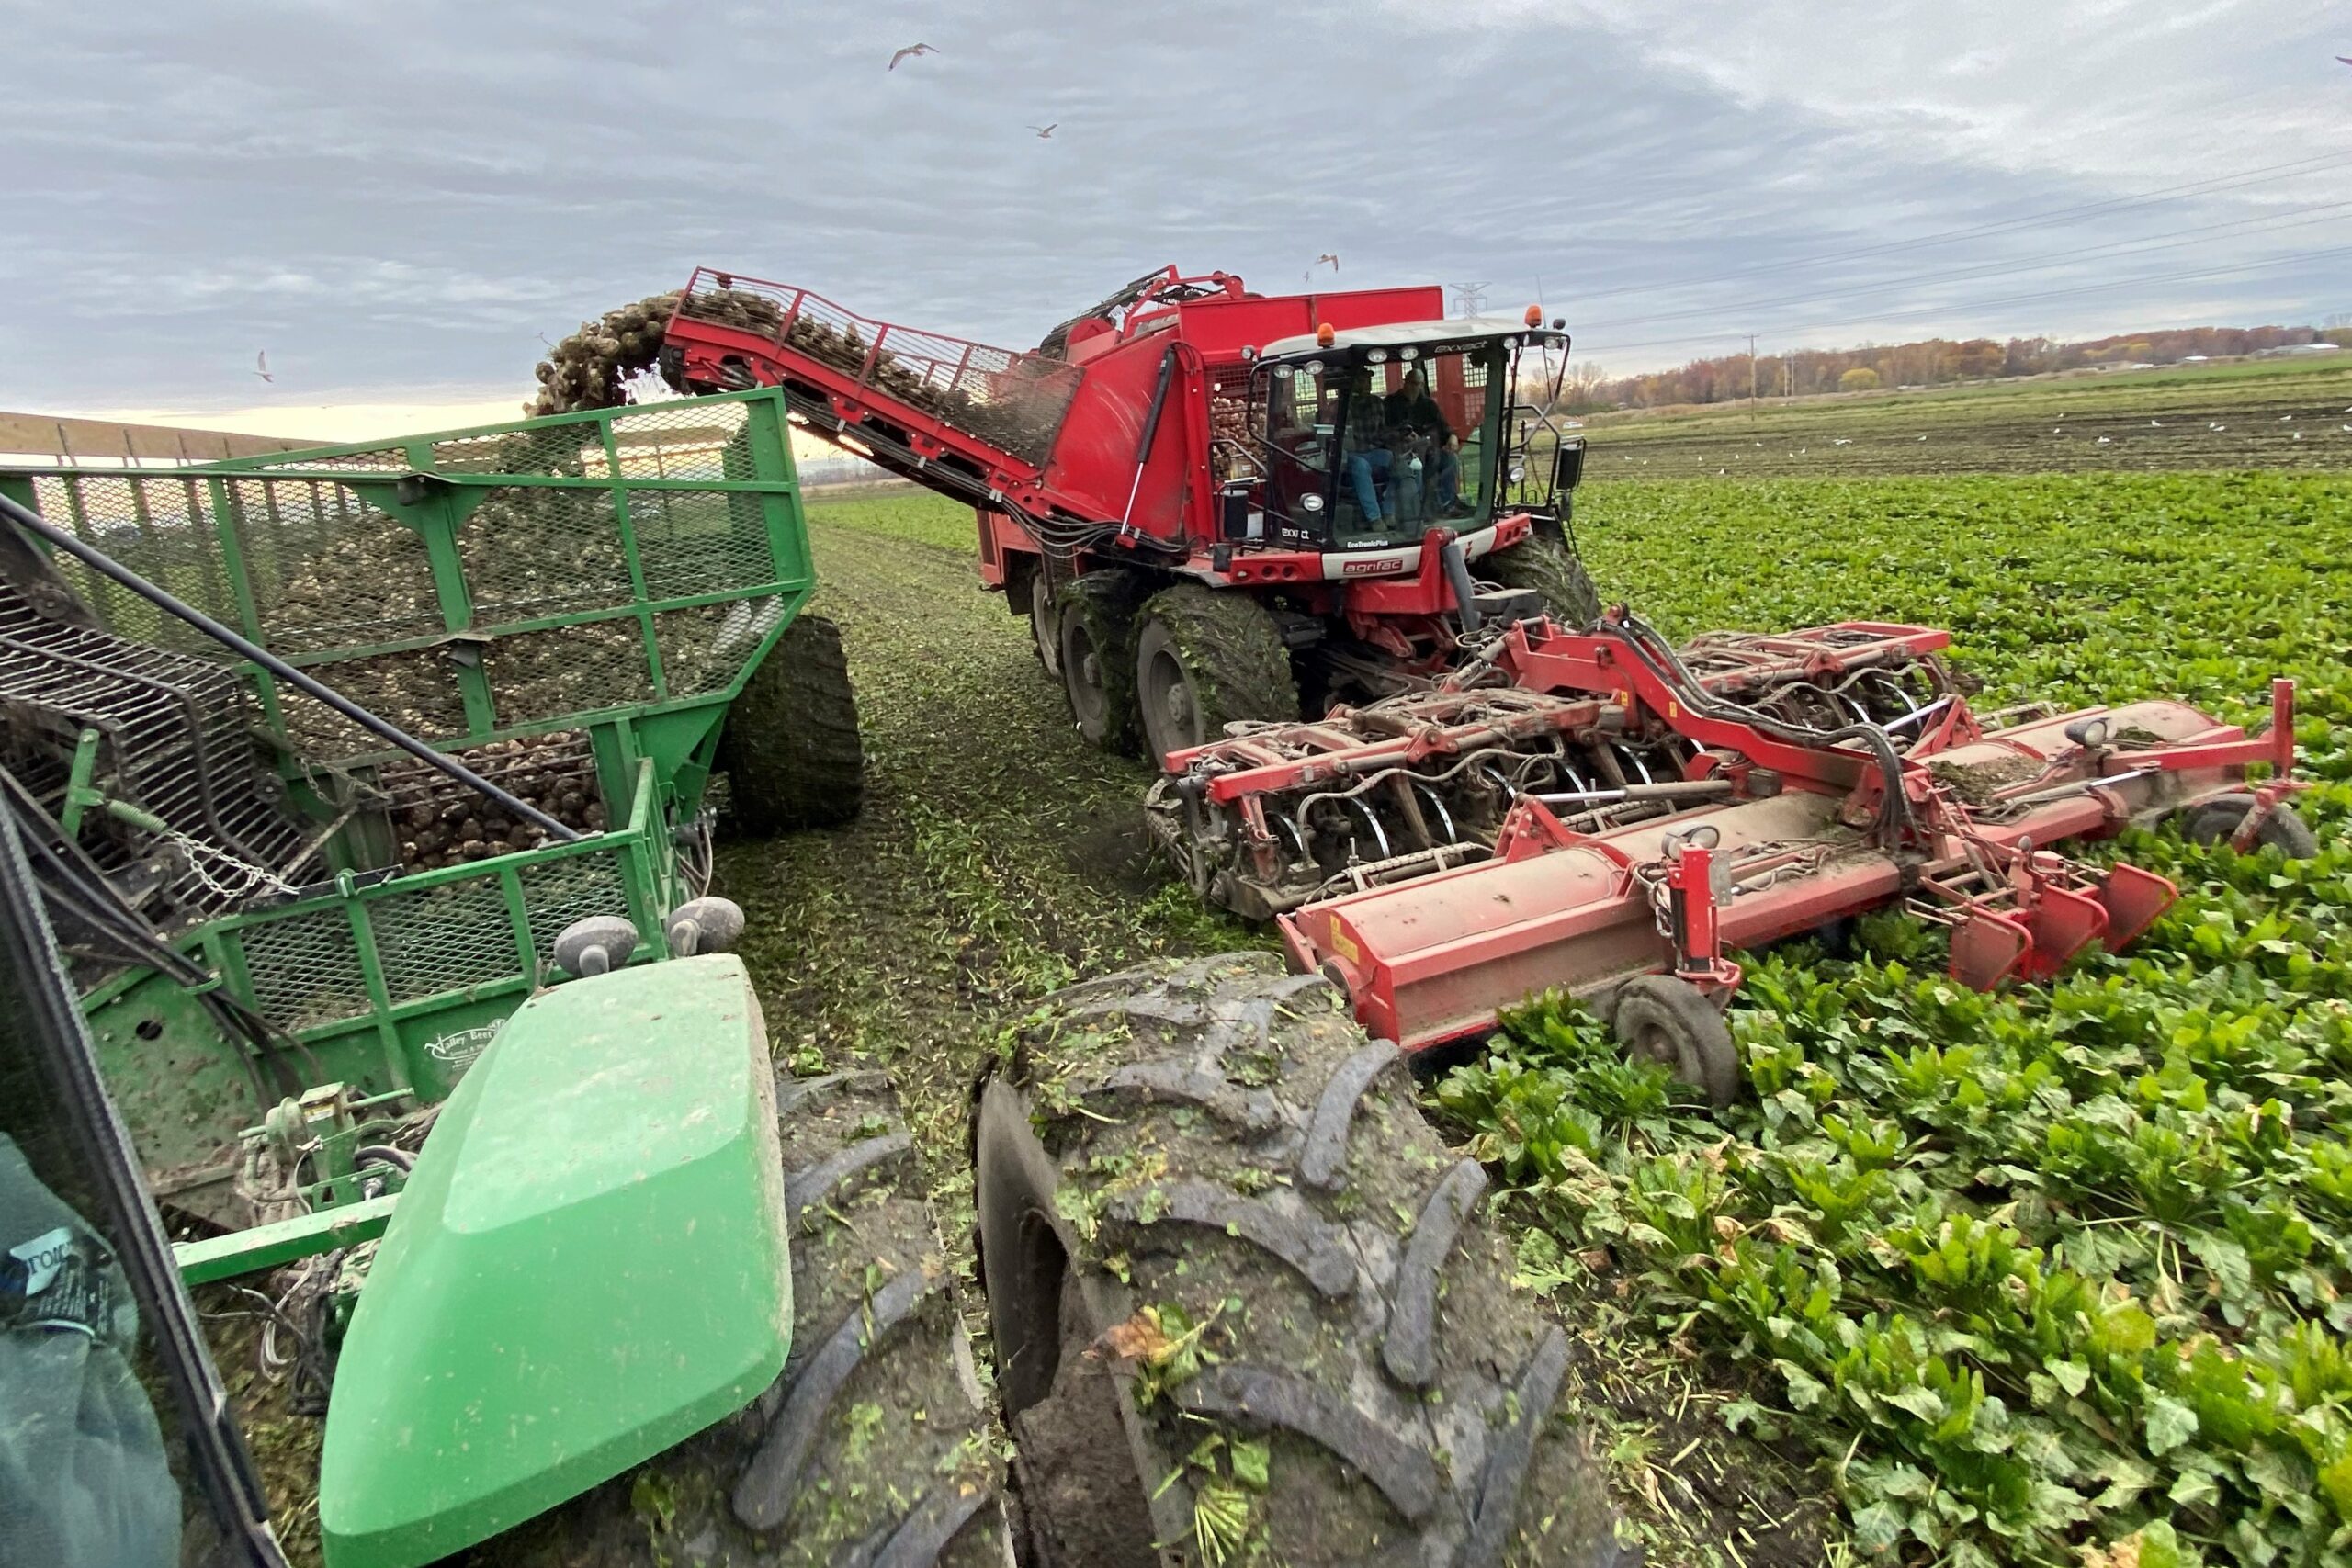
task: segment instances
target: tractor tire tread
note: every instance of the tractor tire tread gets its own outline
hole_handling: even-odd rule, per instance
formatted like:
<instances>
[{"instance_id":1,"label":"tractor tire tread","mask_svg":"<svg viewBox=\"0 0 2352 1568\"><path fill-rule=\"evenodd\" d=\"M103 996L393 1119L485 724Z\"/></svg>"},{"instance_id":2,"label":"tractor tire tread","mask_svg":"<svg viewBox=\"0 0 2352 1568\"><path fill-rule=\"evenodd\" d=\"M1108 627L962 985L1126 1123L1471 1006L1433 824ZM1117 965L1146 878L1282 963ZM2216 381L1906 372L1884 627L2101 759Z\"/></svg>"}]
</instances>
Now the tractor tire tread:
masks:
<instances>
[{"instance_id":1,"label":"tractor tire tread","mask_svg":"<svg viewBox=\"0 0 2352 1568\"><path fill-rule=\"evenodd\" d=\"M1619 989L1611 1003L1611 1028L1621 1041L1631 1043L1648 1025L1657 1027L1675 1041L1679 1061L1670 1065L1678 1079L1704 1092L1714 1109L1724 1109L1737 1098L1742 1079L1741 1062L1722 1013L1697 987L1670 975L1652 974L1636 976Z\"/></svg>"},{"instance_id":2,"label":"tractor tire tread","mask_svg":"<svg viewBox=\"0 0 2352 1568\"><path fill-rule=\"evenodd\" d=\"M1563 541L1538 532L1513 547L1487 556L1477 563L1478 575L1509 588L1532 590L1539 593L1547 615L1574 631L1587 630L1599 622L1602 609L1600 596L1583 563Z\"/></svg>"},{"instance_id":3,"label":"tractor tire tread","mask_svg":"<svg viewBox=\"0 0 2352 1568\"><path fill-rule=\"evenodd\" d=\"M753 835L767 836L807 828L837 826L855 818L864 802L864 756L855 698L838 626L826 617L803 614L789 625L729 708L720 740L718 765L729 775L729 807L735 821Z\"/></svg>"},{"instance_id":4,"label":"tractor tire tread","mask_svg":"<svg viewBox=\"0 0 2352 1568\"><path fill-rule=\"evenodd\" d=\"M1138 729L1133 679L1136 609L1148 594L1149 580L1133 569L1111 567L1086 571L1065 583L1057 596L1057 635L1067 638L1073 622L1095 641L1105 706L1104 729L1100 735L1086 734L1074 700L1071 704L1072 719L1089 743L1117 755L1133 755L1136 752ZM1074 673L1066 646L1060 660L1066 698Z\"/></svg>"},{"instance_id":5,"label":"tractor tire tread","mask_svg":"<svg viewBox=\"0 0 2352 1568\"><path fill-rule=\"evenodd\" d=\"M1214 589L1195 581L1182 581L1161 590L1143 604L1137 621L1137 649L1152 626L1162 628L1193 680L1204 742L1222 738L1226 724L1247 720L1296 721L1301 716L1301 695L1286 643L1267 605L1247 592Z\"/></svg>"},{"instance_id":6,"label":"tractor tire tread","mask_svg":"<svg viewBox=\"0 0 2352 1568\"><path fill-rule=\"evenodd\" d=\"M2228 844L2256 803L2252 795L2230 795L2205 801L2187 809L2182 833L2190 842L2204 846ZM2290 804L2280 803L2256 830L2256 848L2275 847L2287 860L2308 860L2317 855L2320 848L2316 835L2301 814Z\"/></svg>"},{"instance_id":7,"label":"tractor tire tread","mask_svg":"<svg viewBox=\"0 0 2352 1568\"><path fill-rule=\"evenodd\" d=\"M1327 979L1286 973L1272 953L1232 953L1132 970L1052 998L1017 1031L1014 1055L984 1089L976 1130L984 1269L1020 1213L1052 1223L1069 1258L1054 1384L1011 1422L1017 1438L1112 1367L1136 1503L1173 1561L1201 1562L1192 1514L1198 1485L1236 1485L1215 1456L1252 1439L1271 1445L1267 1490L1250 1492L1252 1542L1294 1568L1362 1562L1450 1563L1472 1547L1529 1568L1617 1562L1604 1492L1579 1437L1559 1413L1567 1341L1511 1283L1513 1258L1480 1203L1485 1173L1444 1145L1424 1118L1394 1043L1368 1042ZM1055 1487L1024 1491L1024 1507L1046 1546L1042 1562L1141 1562L1083 1535L1056 1554ZM1177 1378L1123 1348L1177 1329L1171 1311L1198 1330L1200 1369ZM1049 1172L1054 1190L1007 1200L1027 1169ZM1021 1307L994 1298L1000 1352L1012 1341L1002 1314ZM1031 1153L1016 1159L995 1150L1014 1141ZM1065 1492L1098 1499L1100 1480Z\"/></svg>"}]
</instances>

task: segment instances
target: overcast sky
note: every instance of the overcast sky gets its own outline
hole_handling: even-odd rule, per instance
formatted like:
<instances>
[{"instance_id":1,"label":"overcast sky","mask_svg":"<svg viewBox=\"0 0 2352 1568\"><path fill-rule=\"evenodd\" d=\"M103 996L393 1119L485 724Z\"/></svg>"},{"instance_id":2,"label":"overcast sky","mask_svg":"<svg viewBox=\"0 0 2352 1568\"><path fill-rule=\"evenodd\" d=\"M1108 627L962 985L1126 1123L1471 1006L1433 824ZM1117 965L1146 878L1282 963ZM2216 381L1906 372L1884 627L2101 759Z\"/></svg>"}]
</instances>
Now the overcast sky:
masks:
<instances>
[{"instance_id":1,"label":"overcast sky","mask_svg":"<svg viewBox=\"0 0 2352 1568\"><path fill-rule=\"evenodd\" d=\"M1729 350L1951 334L2075 333L2197 322L2311 321L2352 309L2352 5L2340 0L1364 0L1358 4L877 3L441 0L0 2L10 100L1 129L0 408L189 412L520 398L542 344L596 310L679 284L698 261L817 288L859 311L1015 345L1152 265L1239 271L1260 290L1296 288L1321 252L1340 256L1340 284L1483 282L1497 310L1542 298L1578 335L1578 352L1622 372ZM893 49L920 41L938 51L885 70Z\"/></svg>"}]
</instances>

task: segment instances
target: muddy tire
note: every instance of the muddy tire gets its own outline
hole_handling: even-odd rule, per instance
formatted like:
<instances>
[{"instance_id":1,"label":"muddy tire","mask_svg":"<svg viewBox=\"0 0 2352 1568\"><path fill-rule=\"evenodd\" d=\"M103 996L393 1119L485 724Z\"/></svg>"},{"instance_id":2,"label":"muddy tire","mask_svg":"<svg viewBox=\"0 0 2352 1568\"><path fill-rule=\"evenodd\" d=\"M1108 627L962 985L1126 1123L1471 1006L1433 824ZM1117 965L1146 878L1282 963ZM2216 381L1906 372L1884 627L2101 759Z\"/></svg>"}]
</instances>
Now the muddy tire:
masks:
<instances>
[{"instance_id":1,"label":"muddy tire","mask_svg":"<svg viewBox=\"0 0 2352 1568\"><path fill-rule=\"evenodd\" d=\"M1029 576L1026 587L1034 649L1047 674L1059 680L1061 670L1057 608L1054 604L1050 579L1042 560Z\"/></svg>"},{"instance_id":2,"label":"muddy tire","mask_svg":"<svg viewBox=\"0 0 2352 1568\"><path fill-rule=\"evenodd\" d=\"M1737 1096L1742 1076L1739 1056L1723 1015L1696 987L1669 975L1644 975L1625 984L1617 993L1611 1010L1611 1027L1626 1054L1666 1066L1679 1081L1702 1091L1717 1110L1729 1106Z\"/></svg>"},{"instance_id":3,"label":"muddy tire","mask_svg":"<svg viewBox=\"0 0 2352 1568\"><path fill-rule=\"evenodd\" d=\"M1600 597L1583 564L1563 541L1539 533L1509 548L1489 555L1477 563L1477 574L1505 587L1535 591L1540 596L1550 618L1572 630L1583 630L1598 623L1602 610Z\"/></svg>"},{"instance_id":4,"label":"muddy tire","mask_svg":"<svg viewBox=\"0 0 2352 1568\"><path fill-rule=\"evenodd\" d=\"M538 1568L609 1568L756 1562L766 1567L1013 1568L1012 1537L989 1419L915 1156L882 1074L858 1073L779 1082L778 1112L791 1230L794 1327L790 1358L782 1377L749 1408L595 1490L477 1549L472 1562Z\"/></svg>"},{"instance_id":5,"label":"muddy tire","mask_svg":"<svg viewBox=\"0 0 2352 1568\"><path fill-rule=\"evenodd\" d=\"M764 836L807 828L840 825L855 818L863 802L864 763L855 702L838 626L824 617L802 615L788 626L729 710L717 761L729 780L729 804L736 821L749 833Z\"/></svg>"},{"instance_id":6,"label":"muddy tire","mask_svg":"<svg viewBox=\"0 0 2352 1568\"><path fill-rule=\"evenodd\" d=\"M1148 586L1139 573L1112 567L1088 572L1065 583L1057 596L1057 641L1061 676L1075 726L1088 744L1122 755L1133 755L1136 745L1136 716L1133 681L1136 612Z\"/></svg>"},{"instance_id":7,"label":"muddy tire","mask_svg":"<svg viewBox=\"0 0 2352 1568\"><path fill-rule=\"evenodd\" d=\"M1182 582L1160 591L1143 605L1137 622L1135 685L1148 761L1159 763L1169 752L1218 739L1228 722L1242 720L1295 720L1300 716L1300 694L1286 645L1272 615L1261 601L1242 592L1216 590L1196 582Z\"/></svg>"},{"instance_id":8,"label":"muddy tire","mask_svg":"<svg viewBox=\"0 0 2352 1568\"><path fill-rule=\"evenodd\" d=\"M2181 826L2185 838L2199 845L2229 844L2256 802L2252 795L2227 795L2201 803L2187 810ZM2288 860L2308 860L2319 854L2319 845L2314 832L2291 805L2279 804L2256 830L2256 847L2274 847Z\"/></svg>"},{"instance_id":9,"label":"muddy tire","mask_svg":"<svg viewBox=\"0 0 2352 1568\"><path fill-rule=\"evenodd\" d=\"M1608 1565L1619 1561L1602 1491L1577 1436L1555 1410L1572 1353L1566 1337L1510 1288L1511 1255L1479 1211L1483 1170L1445 1148L1418 1111L1411 1077L1393 1043L1368 1043L1327 980L1286 974L1272 954L1232 954L1115 976L1060 993L1021 1028L1014 1057L982 1085L973 1132L982 1265L1024 1517L1042 1568L1144 1568L1165 1562L1278 1562L1300 1568L1346 1563ZM1198 1530L1223 1518L1222 1552L1203 1552Z\"/></svg>"}]
</instances>

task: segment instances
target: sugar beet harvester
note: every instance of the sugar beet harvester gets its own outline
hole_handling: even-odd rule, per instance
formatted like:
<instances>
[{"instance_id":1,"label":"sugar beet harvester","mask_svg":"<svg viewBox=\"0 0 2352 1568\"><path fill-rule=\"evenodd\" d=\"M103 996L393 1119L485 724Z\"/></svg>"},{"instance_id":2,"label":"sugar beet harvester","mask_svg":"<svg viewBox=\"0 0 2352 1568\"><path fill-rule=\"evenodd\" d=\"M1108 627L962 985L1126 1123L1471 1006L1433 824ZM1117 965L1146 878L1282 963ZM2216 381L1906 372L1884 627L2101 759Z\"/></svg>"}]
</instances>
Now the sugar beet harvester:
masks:
<instances>
[{"instance_id":1,"label":"sugar beet harvester","mask_svg":"<svg viewBox=\"0 0 2352 1568\"><path fill-rule=\"evenodd\" d=\"M1035 351L1006 351L855 315L809 290L701 268L680 294L644 300L570 338L541 368L543 409L601 405L619 399L618 374L658 363L670 385L695 392L780 385L803 429L978 510L981 577L1033 621L1041 659L1064 682L1077 725L1091 742L1154 756L1216 738L1231 720L1311 717L1334 703L1387 696L1453 667L1462 615L1494 618L1532 605L1581 626L1600 608L1566 538L1566 513L1584 445L1511 396L1538 358L1564 372L1566 335L1538 320L1446 319L1435 287L1261 297L1224 272L1186 278L1172 266L1145 276L1054 330Z\"/></svg>"},{"instance_id":2,"label":"sugar beet harvester","mask_svg":"<svg viewBox=\"0 0 2352 1568\"><path fill-rule=\"evenodd\" d=\"M1568 527L1584 443L1512 400L1526 356L1566 349L1556 323L1440 320L1435 288L1260 298L1226 273L1190 279L1166 267L1057 327L1034 353L1012 354L855 317L807 290L699 270L681 294L647 302L631 355L695 390L779 383L806 428L978 508L982 576L1031 613L1041 659L1062 678L1080 730L1106 745L1139 735L1166 773L1148 802L1148 824L1203 897L1250 919L1278 918L1293 962L1343 987L1365 1028L1415 1049L1477 1034L1529 991L1562 986L1600 1003L1625 1036L1724 1098L1736 1068L1720 1010L1738 978L1723 953L1899 903L1951 927L1951 972L1974 986L2048 975L2092 942L2127 943L2173 901L2170 885L2128 864L2093 872L2049 848L2173 814L2193 833L2307 852L2312 836L2291 809L2292 693L2279 684L2268 737L2254 739L2177 702L1979 720L1938 655L1950 639L1932 628L1852 623L1775 636L1714 634L1677 651L1630 612L1602 613ZM613 359L541 367L557 399L614 397Z\"/></svg>"}]
</instances>

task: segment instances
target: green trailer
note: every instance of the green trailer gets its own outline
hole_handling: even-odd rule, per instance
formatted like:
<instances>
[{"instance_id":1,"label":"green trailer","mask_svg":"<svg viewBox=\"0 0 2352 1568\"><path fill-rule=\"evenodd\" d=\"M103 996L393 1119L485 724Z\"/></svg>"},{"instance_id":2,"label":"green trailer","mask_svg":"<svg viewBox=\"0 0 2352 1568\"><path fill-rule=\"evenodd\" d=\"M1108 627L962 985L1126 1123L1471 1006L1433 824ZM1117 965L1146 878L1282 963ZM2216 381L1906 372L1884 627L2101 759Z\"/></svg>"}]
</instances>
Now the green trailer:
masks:
<instances>
[{"instance_id":1,"label":"green trailer","mask_svg":"<svg viewBox=\"0 0 2352 1568\"><path fill-rule=\"evenodd\" d=\"M181 966L92 964L84 1006L159 1195L193 1213L232 1225L356 1190L339 1159L299 1185L258 1168L287 1138L247 1137L288 1099L357 1149L360 1133L444 1100L507 1014L550 976L554 937L573 921L602 914L628 919L646 959L662 951L664 919L707 880L708 786L739 699L816 684L774 728L817 728L837 743L820 755L790 733L729 748L729 784L762 827L793 826L854 812L859 787L854 713L831 627L799 618L814 583L786 425L775 393L760 391L158 471L74 467L0 473L0 492L282 660L469 767L581 835L568 843L395 749L249 658L221 679L214 639L69 553L51 552L54 584L89 612L81 626L44 629L20 593L13 640L27 651L0 689L28 705L15 744L26 800L119 885L162 859L149 898ZM142 723L139 708L161 689L194 716L175 728ZM154 781L182 772L205 779L198 801ZM93 671L75 690L53 690L60 660ZM242 755L237 728L264 743Z\"/></svg>"}]
</instances>

